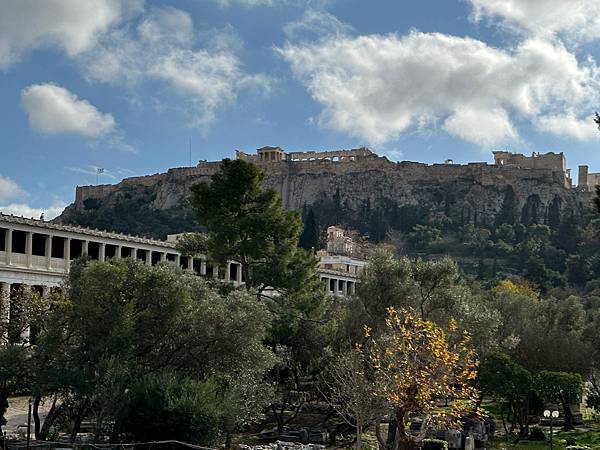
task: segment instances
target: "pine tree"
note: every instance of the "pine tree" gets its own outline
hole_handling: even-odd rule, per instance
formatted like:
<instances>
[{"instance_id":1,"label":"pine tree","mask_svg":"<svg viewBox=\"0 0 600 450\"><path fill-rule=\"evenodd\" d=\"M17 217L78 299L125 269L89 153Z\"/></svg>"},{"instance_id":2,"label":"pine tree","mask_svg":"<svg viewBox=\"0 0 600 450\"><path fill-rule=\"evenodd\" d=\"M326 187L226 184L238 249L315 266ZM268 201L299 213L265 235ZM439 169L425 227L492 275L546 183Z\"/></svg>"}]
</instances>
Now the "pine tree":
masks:
<instances>
[{"instance_id":1,"label":"pine tree","mask_svg":"<svg viewBox=\"0 0 600 450\"><path fill-rule=\"evenodd\" d=\"M561 221L561 215L560 211L561 207L561 199L557 196L555 196L549 207L548 214L548 222L547 220L548 225L552 230L556 230L559 228Z\"/></svg>"},{"instance_id":2,"label":"pine tree","mask_svg":"<svg viewBox=\"0 0 600 450\"><path fill-rule=\"evenodd\" d=\"M302 225L299 213L285 210L280 197L273 189L262 189L264 175L257 166L245 161L224 159L221 164L220 170L212 176L211 183L199 183L191 187L192 192L191 203L196 213L199 223L208 230L198 242L209 256L220 265L232 260L239 262L242 268L243 278L248 289L254 287L260 290L269 287L287 290L308 289L308 286L321 289L316 269L316 259L298 246Z\"/></svg>"},{"instance_id":3,"label":"pine tree","mask_svg":"<svg viewBox=\"0 0 600 450\"><path fill-rule=\"evenodd\" d=\"M507 224L514 225L518 220L519 215L518 204L518 200L515 193L514 189L511 184L506 187L503 203L499 212L496 218L495 224L497 228L498 227L503 224Z\"/></svg>"},{"instance_id":4,"label":"pine tree","mask_svg":"<svg viewBox=\"0 0 600 450\"><path fill-rule=\"evenodd\" d=\"M315 251L319 249L319 230L313 209L311 208L306 215L304 223L304 229L300 237L299 246L307 250L311 250Z\"/></svg>"}]
</instances>

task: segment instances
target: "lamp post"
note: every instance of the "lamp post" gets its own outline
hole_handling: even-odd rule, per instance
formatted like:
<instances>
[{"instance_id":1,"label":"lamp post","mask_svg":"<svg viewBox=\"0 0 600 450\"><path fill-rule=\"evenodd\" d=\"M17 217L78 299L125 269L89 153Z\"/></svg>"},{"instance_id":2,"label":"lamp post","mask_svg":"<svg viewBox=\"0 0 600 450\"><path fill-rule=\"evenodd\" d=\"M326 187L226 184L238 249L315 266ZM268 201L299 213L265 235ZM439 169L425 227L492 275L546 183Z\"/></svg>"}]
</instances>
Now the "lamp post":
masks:
<instances>
[{"instance_id":1,"label":"lamp post","mask_svg":"<svg viewBox=\"0 0 600 450\"><path fill-rule=\"evenodd\" d=\"M554 419L558 418L559 414L558 410L551 411L546 409L543 413L544 417L550 419L550 450L554 449L553 448L553 423Z\"/></svg>"},{"instance_id":2,"label":"lamp post","mask_svg":"<svg viewBox=\"0 0 600 450\"><path fill-rule=\"evenodd\" d=\"M31 425L32 407L32 399L30 398L28 402L28 411L27 432L27 437L26 450L30 450L31 429Z\"/></svg>"}]
</instances>

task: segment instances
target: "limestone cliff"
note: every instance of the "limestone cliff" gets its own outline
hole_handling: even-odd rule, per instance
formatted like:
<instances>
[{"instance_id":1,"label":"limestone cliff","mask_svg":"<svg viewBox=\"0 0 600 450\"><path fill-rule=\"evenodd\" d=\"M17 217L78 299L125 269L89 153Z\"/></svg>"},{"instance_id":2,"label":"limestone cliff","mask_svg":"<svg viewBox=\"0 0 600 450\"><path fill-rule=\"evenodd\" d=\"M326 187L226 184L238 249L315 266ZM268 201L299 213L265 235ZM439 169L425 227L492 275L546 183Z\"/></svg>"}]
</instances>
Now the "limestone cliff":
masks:
<instances>
[{"instance_id":1,"label":"limestone cliff","mask_svg":"<svg viewBox=\"0 0 600 450\"><path fill-rule=\"evenodd\" d=\"M405 208L416 208L427 214L451 216L462 223L469 222L485 225L493 224L505 200L507 189L514 190L518 211L526 209L535 222L544 223L548 220L550 204L564 211L567 207L577 212L590 203L591 195L572 188L563 170L551 168L525 168L482 163L429 165L411 162L395 163L369 152L359 157L291 159L265 161L239 152L238 157L247 157L261 167L265 174L265 185L273 188L280 193L286 208L296 210L312 205L320 205L328 212L330 204L343 209L345 217L327 217L322 220L346 222L358 227L369 212L378 208L396 209L399 222ZM218 162L200 162L197 167L172 169L165 173L126 179L115 185L77 187L75 203L69 206L57 220L61 222L106 227L118 221L117 212L125 213L135 207L145 210L143 217L159 214L172 219L158 234L182 232L195 225L185 202L192 184L210 180L210 175L218 169ZM123 230L127 225L113 225L116 230L157 235L157 231L150 226L157 221L139 219L136 230ZM99 217L104 217L103 221L94 221Z\"/></svg>"}]
</instances>

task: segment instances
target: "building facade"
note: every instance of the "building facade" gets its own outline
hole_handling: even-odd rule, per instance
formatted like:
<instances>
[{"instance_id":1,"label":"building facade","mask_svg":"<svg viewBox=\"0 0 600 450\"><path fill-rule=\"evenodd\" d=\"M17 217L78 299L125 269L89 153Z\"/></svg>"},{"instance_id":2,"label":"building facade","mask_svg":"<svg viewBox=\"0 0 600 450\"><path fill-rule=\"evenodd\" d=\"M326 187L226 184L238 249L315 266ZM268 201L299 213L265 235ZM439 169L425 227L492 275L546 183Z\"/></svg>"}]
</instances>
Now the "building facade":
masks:
<instances>
[{"instance_id":1,"label":"building facade","mask_svg":"<svg viewBox=\"0 0 600 450\"><path fill-rule=\"evenodd\" d=\"M161 262L169 261L185 270L195 271L198 275L216 278L240 286L244 284L241 265L235 261L228 262L226 267L218 267L210 263L204 256L194 257L183 255L176 249L176 238L171 237L165 241L65 225L60 225L38 220L24 218L0 213L0 321L10 321L11 311L11 300L26 286L37 291L44 296L48 295L51 289L62 289L70 270L72 261L85 255L93 260L103 261L112 258L130 258L140 260L149 265L155 265ZM348 294L354 292L357 276L324 270L319 271L328 292L339 295ZM0 342L8 340L6 335L0 337ZM27 335L22 339L30 339Z\"/></svg>"}]
</instances>

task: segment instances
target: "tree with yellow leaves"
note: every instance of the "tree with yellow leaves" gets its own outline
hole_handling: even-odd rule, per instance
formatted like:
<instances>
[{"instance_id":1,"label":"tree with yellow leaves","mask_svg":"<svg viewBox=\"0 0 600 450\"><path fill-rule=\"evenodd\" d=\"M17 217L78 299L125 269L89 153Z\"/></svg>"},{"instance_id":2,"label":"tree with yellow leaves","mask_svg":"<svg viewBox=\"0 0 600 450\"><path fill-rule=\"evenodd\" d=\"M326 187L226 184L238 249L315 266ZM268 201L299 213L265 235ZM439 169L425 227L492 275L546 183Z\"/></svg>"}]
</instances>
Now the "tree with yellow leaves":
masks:
<instances>
[{"instance_id":1,"label":"tree with yellow leaves","mask_svg":"<svg viewBox=\"0 0 600 450\"><path fill-rule=\"evenodd\" d=\"M411 311L402 309L398 311L391 307L387 309L386 330L382 335L372 336L369 327L364 328L368 343L357 349L372 366L374 376L373 395L385 401L391 413L389 419L397 427L394 442L386 442L378 424L375 429L381 450L411 450L422 440L429 425L448 425L459 426L460 418L466 414L475 411L478 392L474 386L474 381L477 375L477 358L468 333L459 333L455 322L451 321L448 333L432 322L421 319ZM416 435L409 434L409 422L414 416L425 419L420 433Z\"/></svg>"},{"instance_id":2,"label":"tree with yellow leaves","mask_svg":"<svg viewBox=\"0 0 600 450\"><path fill-rule=\"evenodd\" d=\"M529 298L535 300L539 300L540 296L539 290L531 283L525 280L521 280L520 282L515 282L511 280L507 279L502 281L494 288L494 292L501 294L510 294L521 295Z\"/></svg>"}]
</instances>

